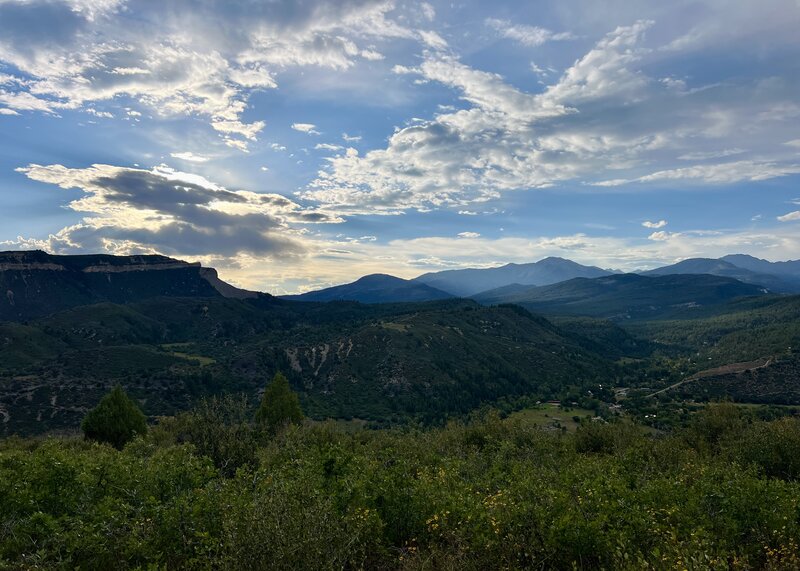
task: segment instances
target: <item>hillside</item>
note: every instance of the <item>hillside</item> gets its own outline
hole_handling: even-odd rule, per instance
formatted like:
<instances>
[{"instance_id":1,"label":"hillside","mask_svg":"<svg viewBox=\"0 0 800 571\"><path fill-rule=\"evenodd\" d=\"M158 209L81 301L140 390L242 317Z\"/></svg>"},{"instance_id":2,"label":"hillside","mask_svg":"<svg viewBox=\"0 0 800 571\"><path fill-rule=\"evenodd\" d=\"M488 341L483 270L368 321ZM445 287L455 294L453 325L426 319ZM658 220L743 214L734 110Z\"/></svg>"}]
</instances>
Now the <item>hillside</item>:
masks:
<instances>
[{"instance_id":1,"label":"hillside","mask_svg":"<svg viewBox=\"0 0 800 571\"><path fill-rule=\"evenodd\" d=\"M9 306L27 315L25 321L0 321L0 412L4 434L75 428L88 408L115 383L123 384L151 416L178 413L207 395L243 391L253 400L276 371L284 371L300 395L303 407L313 418L363 419L389 424L414 420L437 422L469 412L484 404L558 399L615 401L608 387L666 387L705 369L761 359L790 360L800 343L800 296L767 295L761 287L707 274L651 276L618 273L597 278L578 278L541 287L512 284L474 297L481 302L455 298L422 283L380 275L314 294L320 301L297 301L247 293L212 283L215 271L162 257L60 257L39 253L6 255L1 277L17 287L7 299L25 299L25 304ZM786 400L797 392L783 373L794 369L783 365L773 369L760 394L757 382L737 393L757 402L776 402L776 386L786 386ZM721 391L703 392L691 384L662 398L674 398L692 392L698 400ZM429 301L409 301L431 295L448 298ZM353 296L368 303L336 300ZM527 311L549 315L549 321Z\"/></svg>"},{"instance_id":2,"label":"hillside","mask_svg":"<svg viewBox=\"0 0 800 571\"><path fill-rule=\"evenodd\" d=\"M706 275L683 275L645 276L634 274L619 274L593 279L579 278L548 286L526 288L506 288L490 291L474 296L475 300L488 305L503 303L515 303L535 312L554 315L579 315L606 318L618 321L664 318L678 314L692 314L706 307L722 304L738 297L766 295L763 288L729 278Z\"/></svg>"},{"instance_id":3,"label":"hillside","mask_svg":"<svg viewBox=\"0 0 800 571\"><path fill-rule=\"evenodd\" d=\"M242 391L254 396L277 370L286 372L309 414L316 417L361 418L386 422L413 418L433 420L469 411L483 403L525 395L549 399L614 376L612 362L588 348L586 341L516 307L483 308L471 301L454 300L414 304L363 305L345 302L301 303L261 298L256 300L169 298L162 297L122 306L108 303L72 309L24 325L10 324L10 340L0 353L16 355L16 361L0 360L0 414L7 418L2 431L32 433L55 428L75 428L88 407L117 382L139 399L148 415L171 414L185 409L199 397L224 391Z\"/></svg>"},{"instance_id":4,"label":"hillside","mask_svg":"<svg viewBox=\"0 0 800 571\"><path fill-rule=\"evenodd\" d=\"M357 301L363 303L417 302L447 299L454 296L425 284L399 278L384 274L371 274L363 277L351 283L302 294L281 296L284 299L298 301L314 301L318 302L335 301Z\"/></svg>"},{"instance_id":5,"label":"hillside","mask_svg":"<svg viewBox=\"0 0 800 571\"><path fill-rule=\"evenodd\" d=\"M220 280L213 269L201 267L199 263L190 263L155 255L129 256L91 255L69 256L52 255L41 251L24 251L20 252L0 252L0 292L0 320L21 321L40 317L69 308L101 302L127 303L160 296L181 297L225 297L248 298L258 294L236 288Z\"/></svg>"},{"instance_id":6,"label":"hillside","mask_svg":"<svg viewBox=\"0 0 800 571\"><path fill-rule=\"evenodd\" d=\"M724 255L721 260L728 262L738 267L762 274L770 274L789 277L800 280L800 260L772 262L747 255L741 254Z\"/></svg>"},{"instance_id":7,"label":"hillside","mask_svg":"<svg viewBox=\"0 0 800 571\"><path fill-rule=\"evenodd\" d=\"M684 260L675 264L659 268L642 273L642 275L659 276L681 274L706 274L731 278L749 284L762 286L776 293L795 293L800 292L800 280L784 275L780 275L748 269L736 265L731 261L736 260L742 263L746 263L746 256L728 256L730 261L722 259L695 258ZM760 264L747 264L753 267L770 270L774 266L767 261L768 266Z\"/></svg>"},{"instance_id":8,"label":"hillside","mask_svg":"<svg viewBox=\"0 0 800 571\"><path fill-rule=\"evenodd\" d=\"M702 314L693 319L674 319L627 323L625 328L638 338L646 338L658 343L674 347L685 353L693 356L706 367L715 367L731 363L771 357L783 358L797 352L800 347L800 296L763 296L738 299L714 307L706 314Z\"/></svg>"},{"instance_id":9,"label":"hillside","mask_svg":"<svg viewBox=\"0 0 800 571\"><path fill-rule=\"evenodd\" d=\"M497 268L448 270L421 275L413 280L462 297L468 297L489 290L514 284L539 286L552 284L579 277L591 278L609 275L611 272L595 267L585 266L572 261L556 257L549 257L534 263L522 264L508 264Z\"/></svg>"}]
</instances>

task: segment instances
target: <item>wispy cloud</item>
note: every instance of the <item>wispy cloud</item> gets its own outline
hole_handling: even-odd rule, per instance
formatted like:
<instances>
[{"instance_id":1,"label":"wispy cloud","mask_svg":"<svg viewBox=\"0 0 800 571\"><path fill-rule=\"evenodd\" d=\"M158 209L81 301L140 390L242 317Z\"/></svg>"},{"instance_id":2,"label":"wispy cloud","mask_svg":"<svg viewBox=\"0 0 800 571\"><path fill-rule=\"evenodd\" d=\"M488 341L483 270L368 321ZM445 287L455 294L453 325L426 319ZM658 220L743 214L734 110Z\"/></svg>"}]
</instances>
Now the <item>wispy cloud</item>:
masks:
<instances>
[{"instance_id":1,"label":"wispy cloud","mask_svg":"<svg viewBox=\"0 0 800 571\"><path fill-rule=\"evenodd\" d=\"M285 3L255 3L245 10L217 0L198 4L185 0L175 0L166 5L155 3L123 7L125 3L115 0L92 1L0 2L0 59L21 73L13 87L0 90L0 103L13 110L55 113L62 109L91 109L91 103L127 97L163 116L203 116L231 147L246 150L267 124L262 120L243 120L251 92L277 88L277 75L287 68L309 66L343 70L353 67L359 59L377 61L384 56L371 46L375 40L410 38L430 46L444 41L433 32L412 30L386 17L394 6L383 0L356 0L312 1L297 11Z\"/></svg>"},{"instance_id":2,"label":"wispy cloud","mask_svg":"<svg viewBox=\"0 0 800 571\"><path fill-rule=\"evenodd\" d=\"M203 163L209 161L210 157L195 154L192 152L187 151L185 152L175 152L171 153L171 157L175 158L189 162L199 163Z\"/></svg>"},{"instance_id":3,"label":"wispy cloud","mask_svg":"<svg viewBox=\"0 0 800 571\"><path fill-rule=\"evenodd\" d=\"M498 32L502 37L514 40L528 47L535 47L540 46L549 41L557 41L570 40L575 38L574 34L567 32L562 32L556 33L548 29L530 25L514 24L509 21L493 18L486 19L486 24Z\"/></svg>"}]
</instances>

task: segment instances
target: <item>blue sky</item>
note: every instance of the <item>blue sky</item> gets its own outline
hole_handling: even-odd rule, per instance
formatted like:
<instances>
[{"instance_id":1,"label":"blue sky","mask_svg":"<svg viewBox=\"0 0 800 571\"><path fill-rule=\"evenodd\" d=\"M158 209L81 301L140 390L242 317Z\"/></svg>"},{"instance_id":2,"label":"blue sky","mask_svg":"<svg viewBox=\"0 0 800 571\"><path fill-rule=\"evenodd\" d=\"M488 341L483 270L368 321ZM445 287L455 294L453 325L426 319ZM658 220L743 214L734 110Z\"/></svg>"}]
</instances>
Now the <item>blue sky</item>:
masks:
<instances>
[{"instance_id":1,"label":"blue sky","mask_svg":"<svg viewBox=\"0 0 800 571\"><path fill-rule=\"evenodd\" d=\"M800 4L796 0L635 2L583 0L520 2L395 2L360 0L273 2L74 0L0 0L0 248L41 248L54 252L161 253L214 265L226 279L243 286L284 294L344 282L377 271L408 277L439 269L534 261L550 254L625 271L692 258L742 252L773 260L800 258Z\"/></svg>"}]
</instances>

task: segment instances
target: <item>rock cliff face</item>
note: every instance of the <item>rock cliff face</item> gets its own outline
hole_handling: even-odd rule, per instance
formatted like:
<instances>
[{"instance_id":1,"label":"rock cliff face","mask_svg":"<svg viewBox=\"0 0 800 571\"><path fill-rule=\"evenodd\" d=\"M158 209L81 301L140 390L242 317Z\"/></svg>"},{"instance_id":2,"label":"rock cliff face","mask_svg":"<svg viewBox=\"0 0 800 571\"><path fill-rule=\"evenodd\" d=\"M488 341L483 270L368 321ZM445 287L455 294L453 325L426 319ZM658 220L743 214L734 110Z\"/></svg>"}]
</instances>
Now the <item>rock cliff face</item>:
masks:
<instances>
[{"instance_id":1,"label":"rock cliff face","mask_svg":"<svg viewBox=\"0 0 800 571\"><path fill-rule=\"evenodd\" d=\"M190 263L158 255L115 256L97 255L59 256L37 251L0 252L0 321L21 321L32 319L77 306L101 302L128 303L154 297L233 297L237 298L256 297L256 293L238 289L218 278L215 270L201 267L199 263Z\"/></svg>"}]
</instances>

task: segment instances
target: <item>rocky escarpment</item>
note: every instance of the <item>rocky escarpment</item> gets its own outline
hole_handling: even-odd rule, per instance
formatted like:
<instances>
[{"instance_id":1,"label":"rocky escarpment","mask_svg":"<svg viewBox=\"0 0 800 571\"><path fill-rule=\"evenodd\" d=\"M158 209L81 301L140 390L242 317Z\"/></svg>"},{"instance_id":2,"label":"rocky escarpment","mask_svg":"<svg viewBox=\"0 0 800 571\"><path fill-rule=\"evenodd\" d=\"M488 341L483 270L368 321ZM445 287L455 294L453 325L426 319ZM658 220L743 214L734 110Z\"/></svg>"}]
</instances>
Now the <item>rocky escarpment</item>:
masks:
<instances>
[{"instance_id":1,"label":"rocky escarpment","mask_svg":"<svg viewBox=\"0 0 800 571\"><path fill-rule=\"evenodd\" d=\"M157 255L114 256L108 255L52 255L42 251L27 251L0 252L0 321L22 321L39 317L73 307L101 302L128 303L154 297L225 297L240 298L255 297L259 294L239 289L219 279L215 270L201 267L200 263L192 263Z\"/></svg>"}]
</instances>

